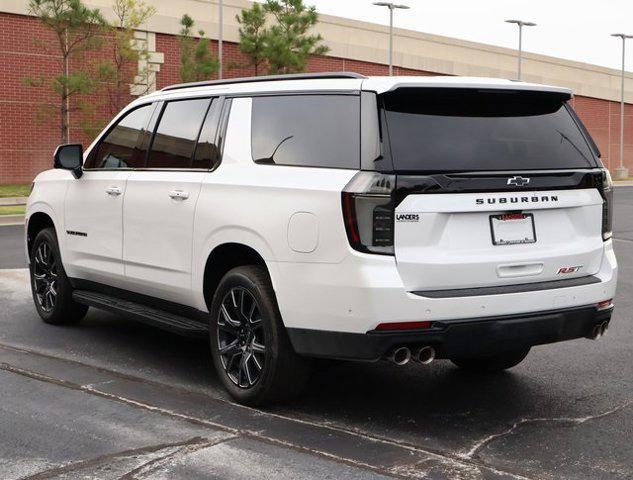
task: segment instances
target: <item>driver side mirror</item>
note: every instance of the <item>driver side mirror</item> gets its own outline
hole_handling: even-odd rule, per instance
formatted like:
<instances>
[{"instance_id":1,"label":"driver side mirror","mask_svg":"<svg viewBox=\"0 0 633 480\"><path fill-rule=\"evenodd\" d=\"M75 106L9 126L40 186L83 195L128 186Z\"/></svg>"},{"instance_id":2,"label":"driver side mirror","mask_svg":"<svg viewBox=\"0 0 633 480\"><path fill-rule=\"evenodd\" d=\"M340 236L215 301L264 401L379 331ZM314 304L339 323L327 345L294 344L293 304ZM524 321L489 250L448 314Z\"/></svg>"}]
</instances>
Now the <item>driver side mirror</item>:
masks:
<instances>
[{"instance_id":1,"label":"driver side mirror","mask_svg":"<svg viewBox=\"0 0 633 480\"><path fill-rule=\"evenodd\" d=\"M66 144L64 145L59 145L56 150L54 156L54 168L70 170L74 177L78 180L83 174L82 166L83 162L83 148L81 144Z\"/></svg>"}]
</instances>

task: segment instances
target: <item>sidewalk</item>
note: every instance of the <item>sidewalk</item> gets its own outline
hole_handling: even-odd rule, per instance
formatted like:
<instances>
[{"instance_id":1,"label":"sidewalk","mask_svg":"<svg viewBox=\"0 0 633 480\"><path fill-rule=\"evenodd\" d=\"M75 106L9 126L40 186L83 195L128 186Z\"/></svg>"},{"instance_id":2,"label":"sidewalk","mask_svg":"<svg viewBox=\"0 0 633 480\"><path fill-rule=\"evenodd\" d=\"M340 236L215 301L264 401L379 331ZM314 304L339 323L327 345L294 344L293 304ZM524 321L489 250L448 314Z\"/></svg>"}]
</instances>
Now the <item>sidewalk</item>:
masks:
<instances>
[{"instance_id":1,"label":"sidewalk","mask_svg":"<svg viewBox=\"0 0 633 480\"><path fill-rule=\"evenodd\" d=\"M25 222L25 216L23 215L0 215L0 226L23 225Z\"/></svg>"},{"instance_id":2,"label":"sidewalk","mask_svg":"<svg viewBox=\"0 0 633 480\"><path fill-rule=\"evenodd\" d=\"M0 206L5 206L24 205L27 203L28 197L6 197L4 198L0 198Z\"/></svg>"},{"instance_id":3,"label":"sidewalk","mask_svg":"<svg viewBox=\"0 0 633 480\"><path fill-rule=\"evenodd\" d=\"M613 181L615 187L632 187L633 185L633 180L617 180Z\"/></svg>"}]
</instances>

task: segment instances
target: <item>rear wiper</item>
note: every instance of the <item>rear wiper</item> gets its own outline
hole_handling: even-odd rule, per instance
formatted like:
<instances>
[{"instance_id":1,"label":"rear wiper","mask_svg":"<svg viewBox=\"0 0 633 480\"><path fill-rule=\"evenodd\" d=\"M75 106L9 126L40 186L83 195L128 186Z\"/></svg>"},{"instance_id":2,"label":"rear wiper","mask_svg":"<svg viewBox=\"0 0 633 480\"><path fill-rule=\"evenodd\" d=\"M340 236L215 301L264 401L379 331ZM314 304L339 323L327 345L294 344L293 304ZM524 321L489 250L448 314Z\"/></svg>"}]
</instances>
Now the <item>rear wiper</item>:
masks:
<instances>
[{"instance_id":1,"label":"rear wiper","mask_svg":"<svg viewBox=\"0 0 633 480\"><path fill-rule=\"evenodd\" d=\"M254 160L255 163L268 164L275 164L274 157L276 153L283 143L290 139L294 137L294 135L290 135L280 141L270 156L257 159Z\"/></svg>"},{"instance_id":2,"label":"rear wiper","mask_svg":"<svg viewBox=\"0 0 633 480\"><path fill-rule=\"evenodd\" d=\"M562 140L566 140L586 161L591 164L592 160L588 159L585 154L581 151L579 147L577 147L571 139L566 135L562 132L560 130L556 129L556 130L559 134L561 137L561 142L562 144Z\"/></svg>"}]
</instances>

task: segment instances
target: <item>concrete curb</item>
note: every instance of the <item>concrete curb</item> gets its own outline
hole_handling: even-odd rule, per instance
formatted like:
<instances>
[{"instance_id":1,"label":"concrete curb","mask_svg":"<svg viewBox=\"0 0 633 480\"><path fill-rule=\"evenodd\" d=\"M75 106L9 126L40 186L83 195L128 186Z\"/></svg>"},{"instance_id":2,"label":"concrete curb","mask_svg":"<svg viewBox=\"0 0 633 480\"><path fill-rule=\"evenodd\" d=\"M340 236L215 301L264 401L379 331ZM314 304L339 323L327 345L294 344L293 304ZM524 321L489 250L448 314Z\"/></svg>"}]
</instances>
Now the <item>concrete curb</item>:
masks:
<instances>
[{"instance_id":1,"label":"concrete curb","mask_svg":"<svg viewBox=\"0 0 633 480\"><path fill-rule=\"evenodd\" d=\"M7 197L3 198L0 198L0 206L26 205L28 198L29 197Z\"/></svg>"},{"instance_id":2,"label":"concrete curb","mask_svg":"<svg viewBox=\"0 0 633 480\"><path fill-rule=\"evenodd\" d=\"M25 215L4 215L0 216L0 226L21 225L25 224Z\"/></svg>"},{"instance_id":3,"label":"concrete curb","mask_svg":"<svg viewBox=\"0 0 633 480\"><path fill-rule=\"evenodd\" d=\"M633 185L633 180L625 180L623 181L614 181L613 183L615 187L632 187Z\"/></svg>"}]
</instances>

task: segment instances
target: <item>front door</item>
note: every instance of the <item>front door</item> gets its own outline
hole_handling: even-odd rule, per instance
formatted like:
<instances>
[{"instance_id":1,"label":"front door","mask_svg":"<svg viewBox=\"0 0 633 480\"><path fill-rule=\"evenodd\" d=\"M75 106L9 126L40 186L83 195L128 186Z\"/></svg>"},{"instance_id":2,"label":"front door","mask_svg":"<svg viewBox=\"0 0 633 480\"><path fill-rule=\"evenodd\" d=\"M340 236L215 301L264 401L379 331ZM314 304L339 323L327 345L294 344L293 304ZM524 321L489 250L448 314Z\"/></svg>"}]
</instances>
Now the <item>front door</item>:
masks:
<instances>
[{"instance_id":1,"label":"front door","mask_svg":"<svg viewBox=\"0 0 633 480\"><path fill-rule=\"evenodd\" d=\"M125 201L128 178L132 170L145 162L145 151L142 145L149 120L154 107L151 103L135 109L123 115L116 124L107 131L97 144L88 154L84 167L84 175L80 178L69 182L64 205L66 257L64 261L69 276L109 284L122 279L124 275L122 256L123 248L123 206Z\"/></svg>"}]
</instances>

